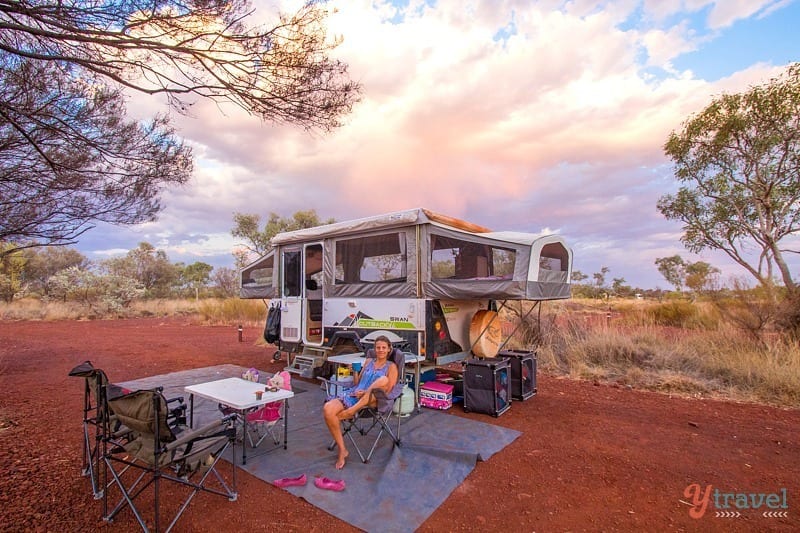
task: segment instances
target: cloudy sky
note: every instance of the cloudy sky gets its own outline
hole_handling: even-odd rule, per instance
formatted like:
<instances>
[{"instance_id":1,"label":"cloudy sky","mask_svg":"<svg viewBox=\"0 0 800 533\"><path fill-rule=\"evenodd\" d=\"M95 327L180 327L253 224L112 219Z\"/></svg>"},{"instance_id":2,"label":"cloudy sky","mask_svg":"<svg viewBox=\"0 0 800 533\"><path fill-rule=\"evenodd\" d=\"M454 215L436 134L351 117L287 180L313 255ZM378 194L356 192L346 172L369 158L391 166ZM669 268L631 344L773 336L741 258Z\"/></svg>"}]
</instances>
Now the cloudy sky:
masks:
<instances>
[{"instance_id":1,"label":"cloudy sky","mask_svg":"<svg viewBox=\"0 0 800 533\"><path fill-rule=\"evenodd\" d=\"M704 260L722 268L725 277L745 274L719 254L691 255L680 245L680 226L665 220L655 207L659 197L677 189L662 148L668 134L717 94L743 91L782 72L787 64L800 60L800 0L630 0L594 1L454 0L425 1L331 0L330 34L344 38L334 55L349 64L351 76L363 85L363 97L341 129L326 135L261 122L238 111L198 101L192 117L174 117L181 134L193 147L197 159L194 180L187 186L163 196L167 207L157 222L130 228L99 227L86 234L78 247L93 260L124 253L144 240L166 251L172 261L203 261L216 266L233 266L233 212L290 215L298 210L315 209L321 217L347 220L417 206L500 230L561 234L574 249L574 268L590 275L607 265L610 279L623 277L628 284L644 288L667 287L653 260L678 253L690 261ZM130 109L145 116L164 109L157 99L133 95ZM263 14L293 2L254 1Z\"/></svg>"}]
</instances>

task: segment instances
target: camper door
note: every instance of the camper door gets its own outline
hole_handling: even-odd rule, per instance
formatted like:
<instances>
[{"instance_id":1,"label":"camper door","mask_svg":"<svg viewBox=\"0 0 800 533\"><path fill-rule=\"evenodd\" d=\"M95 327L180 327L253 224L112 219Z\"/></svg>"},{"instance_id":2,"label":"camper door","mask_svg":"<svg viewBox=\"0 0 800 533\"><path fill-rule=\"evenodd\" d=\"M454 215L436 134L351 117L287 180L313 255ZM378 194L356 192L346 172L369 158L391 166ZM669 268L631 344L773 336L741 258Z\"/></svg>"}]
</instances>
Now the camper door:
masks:
<instances>
[{"instance_id":1,"label":"camper door","mask_svg":"<svg viewBox=\"0 0 800 533\"><path fill-rule=\"evenodd\" d=\"M283 313L281 322L282 340L290 343L301 342L305 344L318 346L322 344L322 243L309 243L302 245L290 246L282 249L281 255L282 267L282 287Z\"/></svg>"},{"instance_id":2,"label":"camper door","mask_svg":"<svg viewBox=\"0 0 800 533\"><path fill-rule=\"evenodd\" d=\"M302 325L302 303L301 299L302 279L302 246L291 246L281 250L282 279L281 295L283 300L281 323L281 340L289 343L299 342Z\"/></svg>"},{"instance_id":3,"label":"camper door","mask_svg":"<svg viewBox=\"0 0 800 533\"><path fill-rule=\"evenodd\" d=\"M305 299L303 314L303 342L308 345L321 346L323 342L322 328L323 320L323 243L309 243L304 245L303 286L303 292Z\"/></svg>"}]
</instances>

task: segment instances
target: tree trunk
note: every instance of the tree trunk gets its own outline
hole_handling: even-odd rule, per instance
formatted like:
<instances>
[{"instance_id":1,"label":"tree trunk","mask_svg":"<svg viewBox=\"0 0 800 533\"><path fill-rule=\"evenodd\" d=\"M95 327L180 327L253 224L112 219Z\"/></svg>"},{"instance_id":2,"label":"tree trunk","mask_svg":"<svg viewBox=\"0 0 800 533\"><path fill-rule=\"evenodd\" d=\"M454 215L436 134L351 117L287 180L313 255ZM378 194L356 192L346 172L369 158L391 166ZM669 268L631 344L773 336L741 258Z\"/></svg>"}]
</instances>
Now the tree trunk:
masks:
<instances>
[{"instance_id":1,"label":"tree trunk","mask_svg":"<svg viewBox=\"0 0 800 533\"><path fill-rule=\"evenodd\" d=\"M775 243L770 243L771 245L775 261L781 273L782 280L787 290L791 295L795 295L797 292L797 286L792 279L791 272L783 257L781 252Z\"/></svg>"}]
</instances>

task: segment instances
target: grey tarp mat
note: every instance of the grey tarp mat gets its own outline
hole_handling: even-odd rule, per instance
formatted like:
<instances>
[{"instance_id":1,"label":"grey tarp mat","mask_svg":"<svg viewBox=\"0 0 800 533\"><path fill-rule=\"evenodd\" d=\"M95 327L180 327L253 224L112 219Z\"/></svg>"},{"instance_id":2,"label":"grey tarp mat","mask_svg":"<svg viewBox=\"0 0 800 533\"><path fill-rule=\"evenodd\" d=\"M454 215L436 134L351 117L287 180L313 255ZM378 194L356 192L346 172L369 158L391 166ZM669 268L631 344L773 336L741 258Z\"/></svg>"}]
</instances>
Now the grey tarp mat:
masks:
<instances>
[{"instance_id":1,"label":"grey tarp mat","mask_svg":"<svg viewBox=\"0 0 800 533\"><path fill-rule=\"evenodd\" d=\"M288 491L348 523L367 531L415 531L466 477L473 469L477 460L486 460L516 439L520 432L427 409L404 420L401 429L402 447L392 449L390 438L384 437L369 464L363 464L352 449L345 469L338 471L334 467L336 452L326 449L331 439L322 419L323 392L313 384L293 379L293 386L296 396L289 401L289 421L288 450L281 449L248 459L243 469L266 482L285 477L295 477L305 473L309 482L303 487L289 487ZM241 375L245 369L234 365L221 365L146 378L119 384L130 389L164 386L166 397L182 395L186 385ZM346 490L341 493L318 489L313 482L316 475L345 480ZM201 422L209 417L220 416L215 403L195 398L195 420ZM237 446L237 464L241 460ZM260 381L265 381L266 375L262 373Z\"/></svg>"}]
</instances>

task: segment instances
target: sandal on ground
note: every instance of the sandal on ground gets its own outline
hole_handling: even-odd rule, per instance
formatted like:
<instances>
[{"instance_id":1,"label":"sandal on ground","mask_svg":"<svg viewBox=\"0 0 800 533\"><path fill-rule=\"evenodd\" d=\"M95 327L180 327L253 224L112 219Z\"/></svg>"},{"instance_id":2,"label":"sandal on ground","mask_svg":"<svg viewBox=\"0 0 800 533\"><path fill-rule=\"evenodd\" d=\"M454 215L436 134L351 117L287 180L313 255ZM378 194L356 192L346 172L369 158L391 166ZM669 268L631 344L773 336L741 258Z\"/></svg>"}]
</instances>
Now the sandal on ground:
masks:
<instances>
[{"instance_id":1,"label":"sandal on ground","mask_svg":"<svg viewBox=\"0 0 800 533\"><path fill-rule=\"evenodd\" d=\"M315 480L315 486L321 489L335 491L339 492L345 489L345 480L335 480L325 477L316 477Z\"/></svg>"},{"instance_id":2,"label":"sandal on ground","mask_svg":"<svg viewBox=\"0 0 800 533\"><path fill-rule=\"evenodd\" d=\"M274 485L280 488L285 488L293 486L301 486L306 484L307 478L305 474L299 476L294 478L281 478L273 481L273 485Z\"/></svg>"}]
</instances>

